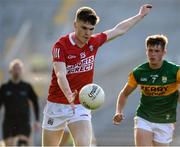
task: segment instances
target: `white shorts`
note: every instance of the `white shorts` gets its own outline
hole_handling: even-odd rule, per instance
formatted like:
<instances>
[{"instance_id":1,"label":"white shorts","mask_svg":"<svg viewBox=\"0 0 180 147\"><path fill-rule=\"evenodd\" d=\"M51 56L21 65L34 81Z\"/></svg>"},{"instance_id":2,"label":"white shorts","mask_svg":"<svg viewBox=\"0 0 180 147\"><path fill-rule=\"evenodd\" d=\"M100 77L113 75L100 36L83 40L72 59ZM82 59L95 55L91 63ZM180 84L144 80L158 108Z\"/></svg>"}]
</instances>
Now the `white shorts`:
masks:
<instances>
[{"instance_id":1,"label":"white shorts","mask_svg":"<svg viewBox=\"0 0 180 147\"><path fill-rule=\"evenodd\" d=\"M74 115L72 109L70 105L64 104L54 103L47 101L47 103L44 109L44 115L43 119L42 128L49 130L58 130L65 129L68 124L78 121L84 120L91 121L91 111L82 106L81 104L75 105L75 113Z\"/></svg>"},{"instance_id":2,"label":"white shorts","mask_svg":"<svg viewBox=\"0 0 180 147\"><path fill-rule=\"evenodd\" d=\"M153 140L156 142L160 143L167 144L171 142L172 142L173 138L173 135L175 127L175 123L153 123L146 120L140 117L136 116L134 119L134 128L138 128L143 129L149 131L153 133L153 138L154 136Z\"/></svg>"}]
</instances>

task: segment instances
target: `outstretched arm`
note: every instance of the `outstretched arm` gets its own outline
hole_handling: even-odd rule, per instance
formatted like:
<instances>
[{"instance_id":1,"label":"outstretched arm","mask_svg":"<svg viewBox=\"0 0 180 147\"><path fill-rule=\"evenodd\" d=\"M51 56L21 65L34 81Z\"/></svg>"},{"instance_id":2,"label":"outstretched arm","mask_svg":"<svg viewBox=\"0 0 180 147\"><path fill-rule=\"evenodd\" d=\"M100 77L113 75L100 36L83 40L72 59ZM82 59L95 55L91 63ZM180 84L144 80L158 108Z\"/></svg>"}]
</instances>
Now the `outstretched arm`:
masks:
<instances>
[{"instance_id":1,"label":"outstretched arm","mask_svg":"<svg viewBox=\"0 0 180 147\"><path fill-rule=\"evenodd\" d=\"M125 33L137 23L141 20L143 19L143 17L147 15L150 11L152 7L152 5L148 4L146 4L142 6L141 7L138 14L134 16L119 23L113 28L104 32L105 34L106 32L107 37L107 41L109 41L115 38L124 34Z\"/></svg>"}]
</instances>

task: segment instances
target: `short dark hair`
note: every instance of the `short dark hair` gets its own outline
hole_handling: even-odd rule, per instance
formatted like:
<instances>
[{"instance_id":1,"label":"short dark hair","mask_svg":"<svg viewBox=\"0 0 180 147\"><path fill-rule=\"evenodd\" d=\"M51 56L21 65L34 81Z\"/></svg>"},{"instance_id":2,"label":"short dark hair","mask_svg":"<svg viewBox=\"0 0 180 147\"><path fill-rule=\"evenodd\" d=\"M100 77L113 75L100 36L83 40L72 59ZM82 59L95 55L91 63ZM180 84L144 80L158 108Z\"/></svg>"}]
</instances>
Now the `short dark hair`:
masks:
<instances>
[{"instance_id":1,"label":"short dark hair","mask_svg":"<svg viewBox=\"0 0 180 147\"><path fill-rule=\"evenodd\" d=\"M167 45L168 41L167 37L164 35L151 35L153 36L148 36L145 41L146 48L150 45L154 45L152 46L157 45L161 45L163 49L165 49Z\"/></svg>"},{"instance_id":2,"label":"short dark hair","mask_svg":"<svg viewBox=\"0 0 180 147\"><path fill-rule=\"evenodd\" d=\"M99 21L100 20L96 13L92 8L88 7L82 7L78 9L76 13L75 21L79 20L85 22L90 23L92 25L96 25Z\"/></svg>"}]
</instances>

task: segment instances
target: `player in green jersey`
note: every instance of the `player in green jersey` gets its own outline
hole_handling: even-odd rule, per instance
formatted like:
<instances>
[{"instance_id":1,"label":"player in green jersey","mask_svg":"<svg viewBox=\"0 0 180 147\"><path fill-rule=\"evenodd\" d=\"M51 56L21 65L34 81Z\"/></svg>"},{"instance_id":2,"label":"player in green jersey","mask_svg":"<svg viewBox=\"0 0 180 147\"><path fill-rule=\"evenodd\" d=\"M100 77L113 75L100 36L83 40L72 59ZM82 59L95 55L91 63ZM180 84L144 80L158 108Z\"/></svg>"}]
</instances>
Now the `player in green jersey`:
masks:
<instances>
[{"instance_id":1,"label":"player in green jersey","mask_svg":"<svg viewBox=\"0 0 180 147\"><path fill-rule=\"evenodd\" d=\"M152 36L148 36L145 42L146 48L146 53L148 62L142 64L134 69L129 75L128 81L120 92L117 100L116 111L113 120L114 124L118 124L124 119L123 113L123 109L126 103L127 98L136 88L139 84L141 91L141 97L140 102L137 109L134 121L134 138L136 146L168 146L172 140L173 136L174 128L174 124L176 121L176 112L178 97L178 84L180 84L180 67L173 63L163 60L166 53L166 48L168 41L167 37L163 35L154 35Z\"/></svg>"}]
</instances>

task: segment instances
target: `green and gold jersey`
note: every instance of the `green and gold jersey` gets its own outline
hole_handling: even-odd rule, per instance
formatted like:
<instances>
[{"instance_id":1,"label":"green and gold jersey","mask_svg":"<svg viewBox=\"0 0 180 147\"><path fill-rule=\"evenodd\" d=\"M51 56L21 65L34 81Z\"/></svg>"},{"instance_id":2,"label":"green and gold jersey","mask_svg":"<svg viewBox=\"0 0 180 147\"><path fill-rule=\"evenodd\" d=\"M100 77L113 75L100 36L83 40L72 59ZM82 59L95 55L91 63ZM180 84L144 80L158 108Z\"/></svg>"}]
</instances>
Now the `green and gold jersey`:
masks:
<instances>
[{"instance_id":1,"label":"green and gold jersey","mask_svg":"<svg viewBox=\"0 0 180 147\"><path fill-rule=\"evenodd\" d=\"M137 87L135 86L140 85L141 91L141 97L139 105L136 112L136 115L145 119L151 122L160 123L171 123L176 122L176 112L178 96L178 84L180 84L180 68L179 66L172 63L171 62L163 61L163 64L161 68L157 69L152 69L149 67L149 63L146 63L142 64L136 68L129 74L128 85L132 87Z\"/></svg>"}]
</instances>

